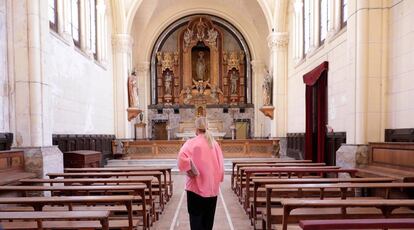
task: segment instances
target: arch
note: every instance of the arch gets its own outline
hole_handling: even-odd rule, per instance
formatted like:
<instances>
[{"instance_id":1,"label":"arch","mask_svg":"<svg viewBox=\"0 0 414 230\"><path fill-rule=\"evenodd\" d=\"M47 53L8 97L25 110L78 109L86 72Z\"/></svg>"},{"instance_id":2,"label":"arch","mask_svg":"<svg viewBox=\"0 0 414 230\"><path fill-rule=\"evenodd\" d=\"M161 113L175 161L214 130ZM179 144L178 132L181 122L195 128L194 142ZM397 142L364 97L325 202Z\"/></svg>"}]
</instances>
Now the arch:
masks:
<instances>
[{"instance_id":1,"label":"arch","mask_svg":"<svg viewBox=\"0 0 414 230\"><path fill-rule=\"evenodd\" d=\"M219 17L213 15L201 14L194 14L192 15L188 15L184 17L177 20L166 27L154 41L151 47L151 53L149 58L151 65L150 71L151 81L151 91L155 92L156 75L155 71L156 67L156 54L159 50L165 40L171 32L175 31L175 30L191 20L193 16L198 16L205 15L210 17L214 22L219 24L227 29L237 38L240 43L245 54L246 63L248 63L246 66L247 90L247 102L251 104L252 98L252 71L250 62L253 61L250 48L245 39L242 33L229 22ZM152 92L151 103L156 104L155 94Z\"/></svg>"},{"instance_id":2,"label":"arch","mask_svg":"<svg viewBox=\"0 0 414 230\"><path fill-rule=\"evenodd\" d=\"M133 23L135 15L143 1L144 0L135 0L137 1L132 1L132 5L128 8L131 9L126 13L126 17L125 18L126 22L124 31L127 33L131 33ZM273 27L273 16L272 11L268 4L266 0L257 0L258 5L259 5L262 10L262 12L265 16L268 30L268 32L271 32ZM123 9L125 8L121 8L119 9ZM117 1L119 0L114 0Z\"/></svg>"}]
</instances>

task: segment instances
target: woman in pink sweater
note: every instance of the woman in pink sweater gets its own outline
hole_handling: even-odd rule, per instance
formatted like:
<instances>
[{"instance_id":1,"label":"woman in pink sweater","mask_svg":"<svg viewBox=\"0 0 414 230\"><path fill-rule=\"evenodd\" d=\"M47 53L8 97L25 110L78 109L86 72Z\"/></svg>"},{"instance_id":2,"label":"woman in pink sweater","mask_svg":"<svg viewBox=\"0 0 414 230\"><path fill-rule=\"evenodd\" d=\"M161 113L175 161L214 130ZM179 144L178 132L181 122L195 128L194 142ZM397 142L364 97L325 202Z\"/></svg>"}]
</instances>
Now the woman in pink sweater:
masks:
<instances>
[{"instance_id":1,"label":"woman in pink sweater","mask_svg":"<svg viewBox=\"0 0 414 230\"><path fill-rule=\"evenodd\" d=\"M213 226L217 199L220 184L223 180L224 174L223 155L220 147L208 130L206 117L200 117L195 120L196 133L196 137L189 140L184 144L180 150L178 157L178 166L179 170L186 173L186 184L185 188L187 192L187 206L190 218L191 230L211 230Z\"/></svg>"}]
</instances>

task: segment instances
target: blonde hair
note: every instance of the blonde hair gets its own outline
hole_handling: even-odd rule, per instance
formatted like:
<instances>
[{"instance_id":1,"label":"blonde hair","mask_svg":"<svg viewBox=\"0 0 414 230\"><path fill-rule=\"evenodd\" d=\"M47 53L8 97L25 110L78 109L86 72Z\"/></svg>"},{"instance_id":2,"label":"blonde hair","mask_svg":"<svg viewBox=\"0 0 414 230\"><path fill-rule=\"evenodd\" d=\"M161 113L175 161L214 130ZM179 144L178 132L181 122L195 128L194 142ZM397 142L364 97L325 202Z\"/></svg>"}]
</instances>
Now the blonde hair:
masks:
<instances>
[{"instance_id":1,"label":"blonde hair","mask_svg":"<svg viewBox=\"0 0 414 230\"><path fill-rule=\"evenodd\" d=\"M214 141L215 142L214 138L211 133L208 129L208 126L206 117L197 117L195 121L195 128L199 131L203 133L207 141L210 148L214 147L213 146Z\"/></svg>"}]
</instances>

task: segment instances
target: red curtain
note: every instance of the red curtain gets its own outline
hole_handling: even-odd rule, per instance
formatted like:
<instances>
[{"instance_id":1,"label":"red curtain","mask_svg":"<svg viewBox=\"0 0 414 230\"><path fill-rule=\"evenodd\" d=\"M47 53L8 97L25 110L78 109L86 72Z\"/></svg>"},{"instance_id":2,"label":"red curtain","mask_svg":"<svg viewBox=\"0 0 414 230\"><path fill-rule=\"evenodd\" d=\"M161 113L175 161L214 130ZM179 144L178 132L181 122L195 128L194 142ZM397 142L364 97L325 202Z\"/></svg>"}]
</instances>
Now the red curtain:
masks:
<instances>
[{"instance_id":1,"label":"red curtain","mask_svg":"<svg viewBox=\"0 0 414 230\"><path fill-rule=\"evenodd\" d=\"M305 159L312 160L318 162L324 162L325 154L325 138L326 134L327 112L327 80L328 62L324 62L314 69L303 76L304 83L306 84L306 122L305 145ZM316 125L316 136L314 136L314 117L314 113L316 113L317 118ZM314 99L316 99L317 106L315 112L313 106ZM314 154L314 148L317 151ZM316 147L314 146L316 143Z\"/></svg>"}]
</instances>

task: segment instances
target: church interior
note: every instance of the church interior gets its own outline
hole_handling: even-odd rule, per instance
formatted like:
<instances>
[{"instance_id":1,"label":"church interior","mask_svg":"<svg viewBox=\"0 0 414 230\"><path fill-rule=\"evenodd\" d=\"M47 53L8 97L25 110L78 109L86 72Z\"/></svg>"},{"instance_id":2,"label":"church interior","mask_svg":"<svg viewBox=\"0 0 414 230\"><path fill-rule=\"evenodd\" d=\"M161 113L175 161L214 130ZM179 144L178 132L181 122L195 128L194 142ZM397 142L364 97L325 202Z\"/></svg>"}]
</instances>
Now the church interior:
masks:
<instances>
[{"instance_id":1,"label":"church interior","mask_svg":"<svg viewBox=\"0 0 414 230\"><path fill-rule=\"evenodd\" d=\"M0 229L155 229L190 230L185 191L187 176L177 169L177 156L183 144L197 136L195 121L197 117L206 117L209 131L223 152L225 176L218 196L213 230L278 229L414 229L414 102L409 99L414 97L414 0L56 0L0 0Z\"/></svg>"}]
</instances>

